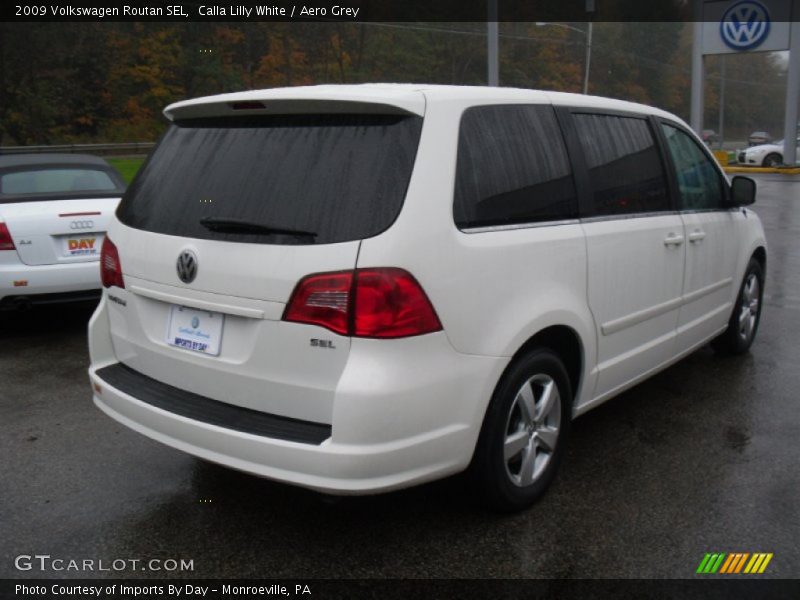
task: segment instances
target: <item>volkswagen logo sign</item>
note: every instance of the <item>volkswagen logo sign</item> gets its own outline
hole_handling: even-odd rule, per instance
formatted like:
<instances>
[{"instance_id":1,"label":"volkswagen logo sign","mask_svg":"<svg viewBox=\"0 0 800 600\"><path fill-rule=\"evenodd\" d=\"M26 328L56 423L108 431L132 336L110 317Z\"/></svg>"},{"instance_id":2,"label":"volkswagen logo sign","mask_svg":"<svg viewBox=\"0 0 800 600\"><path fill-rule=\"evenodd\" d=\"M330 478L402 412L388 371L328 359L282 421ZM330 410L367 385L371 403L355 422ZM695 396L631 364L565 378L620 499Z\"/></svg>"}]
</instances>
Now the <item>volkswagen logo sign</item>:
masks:
<instances>
[{"instance_id":1,"label":"volkswagen logo sign","mask_svg":"<svg viewBox=\"0 0 800 600\"><path fill-rule=\"evenodd\" d=\"M196 255L190 250L183 250L179 256L176 265L178 277L185 283L191 283L195 278L197 273L198 263Z\"/></svg>"},{"instance_id":2,"label":"volkswagen logo sign","mask_svg":"<svg viewBox=\"0 0 800 600\"><path fill-rule=\"evenodd\" d=\"M720 32L722 39L727 46L734 50L741 51L754 49L765 41L770 31L770 19L768 10L764 5L756 0L744 0L729 7L723 16L720 25Z\"/></svg>"},{"instance_id":3,"label":"volkswagen logo sign","mask_svg":"<svg viewBox=\"0 0 800 600\"><path fill-rule=\"evenodd\" d=\"M69 226L71 230L84 230L93 228L94 224L93 220L75 220L71 221Z\"/></svg>"}]
</instances>

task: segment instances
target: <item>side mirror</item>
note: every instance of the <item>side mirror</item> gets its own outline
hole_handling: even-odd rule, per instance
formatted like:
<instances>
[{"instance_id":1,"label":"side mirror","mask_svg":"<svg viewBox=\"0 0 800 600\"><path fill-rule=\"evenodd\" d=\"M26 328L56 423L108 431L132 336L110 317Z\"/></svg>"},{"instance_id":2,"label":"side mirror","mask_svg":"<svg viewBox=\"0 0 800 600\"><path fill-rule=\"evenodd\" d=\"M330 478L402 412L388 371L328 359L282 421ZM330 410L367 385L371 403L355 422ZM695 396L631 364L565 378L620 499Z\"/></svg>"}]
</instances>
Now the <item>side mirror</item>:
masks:
<instances>
[{"instance_id":1,"label":"side mirror","mask_svg":"<svg viewBox=\"0 0 800 600\"><path fill-rule=\"evenodd\" d=\"M756 188L756 183L752 178L741 176L736 176L732 179L731 188L731 204L738 207L751 205L755 202Z\"/></svg>"}]
</instances>

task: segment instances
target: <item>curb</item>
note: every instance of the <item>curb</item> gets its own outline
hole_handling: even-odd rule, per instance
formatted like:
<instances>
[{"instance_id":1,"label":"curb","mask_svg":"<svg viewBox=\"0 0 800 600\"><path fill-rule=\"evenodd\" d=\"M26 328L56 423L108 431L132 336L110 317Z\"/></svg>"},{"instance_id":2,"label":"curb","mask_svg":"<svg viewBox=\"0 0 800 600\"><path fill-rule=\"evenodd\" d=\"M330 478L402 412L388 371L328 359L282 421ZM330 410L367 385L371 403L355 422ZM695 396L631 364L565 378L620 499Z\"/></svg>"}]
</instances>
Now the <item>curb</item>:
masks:
<instances>
[{"instance_id":1,"label":"curb","mask_svg":"<svg viewBox=\"0 0 800 600\"><path fill-rule=\"evenodd\" d=\"M760 174L764 173L790 175L800 175L800 167L779 167L775 168L757 167L735 166L722 166L723 170L727 173L740 173L738 174L755 173Z\"/></svg>"}]
</instances>

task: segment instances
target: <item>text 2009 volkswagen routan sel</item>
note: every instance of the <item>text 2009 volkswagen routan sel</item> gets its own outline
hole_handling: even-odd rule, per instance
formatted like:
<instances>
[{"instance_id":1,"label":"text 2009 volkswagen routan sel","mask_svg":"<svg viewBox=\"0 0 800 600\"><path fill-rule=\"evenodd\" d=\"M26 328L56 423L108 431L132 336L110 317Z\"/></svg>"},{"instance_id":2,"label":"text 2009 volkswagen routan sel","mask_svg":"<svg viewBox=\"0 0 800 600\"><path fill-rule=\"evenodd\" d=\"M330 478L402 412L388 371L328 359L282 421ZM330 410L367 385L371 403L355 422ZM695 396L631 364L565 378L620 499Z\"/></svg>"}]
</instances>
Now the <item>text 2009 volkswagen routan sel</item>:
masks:
<instances>
[{"instance_id":1,"label":"text 2009 volkswagen routan sel","mask_svg":"<svg viewBox=\"0 0 800 600\"><path fill-rule=\"evenodd\" d=\"M564 451L572 419L709 342L720 351L737 354L749 349L758 328L766 265L766 244L759 218L744 206L754 202L755 182L738 176L730 184L699 138L677 117L652 107L595 97L514 89L396 85L363 85L278 89L221 95L176 103L164 110L172 124L127 191L104 239L101 264L105 294L90 324L91 379L96 406L122 424L181 451L246 472L331 493L360 495L404 487L467 470L488 503L502 510L520 509L532 503L551 482Z\"/></svg>"}]
</instances>

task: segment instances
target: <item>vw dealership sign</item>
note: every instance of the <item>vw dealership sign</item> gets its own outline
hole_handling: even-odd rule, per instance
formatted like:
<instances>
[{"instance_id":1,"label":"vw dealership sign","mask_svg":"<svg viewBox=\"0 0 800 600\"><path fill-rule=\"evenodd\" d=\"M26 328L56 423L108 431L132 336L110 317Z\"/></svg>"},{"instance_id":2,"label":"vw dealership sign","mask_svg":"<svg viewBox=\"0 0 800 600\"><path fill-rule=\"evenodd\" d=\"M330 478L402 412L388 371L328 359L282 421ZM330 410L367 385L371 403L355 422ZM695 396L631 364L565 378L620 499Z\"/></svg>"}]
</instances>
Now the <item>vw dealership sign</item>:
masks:
<instances>
[{"instance_id":1,"label":"vw dealership sign","mask_svg":"<svg viewBox=\"0 0 800 600\"><path fill-rule=\"evenodd\" d=\"M692 83L690 107L690 119L692 128L699 133L703 128L705 69L704 60L707 55L784 51L789 50L783 136L786 140L783 151L784 161L788 164L795 164L796 148L793 142L797 131L798 109L800 102L800 0L693 0L695 23L693 28Z\"/></svg>"},{"instance_id":2,"label":"vw dealership sign","mask_svg":"<svg viewBox=\"0 0 800 600\"><path fill-rule=\"evenodd\" d=\"M725 54L752 51L780 51L789 49L790 35L790 27L792 19L792 2L787 0L721 0L703 1L702 11L703 15L702 48L702 55Z\"/></svg>"},{"instance_id":3,"label":"vw dealership sign","mask_svg":"<svg viewBox=\"0 0 800 600\"><path fill-rule=\"evenodd\" d=\"M758 1L752 0L744 0L731 6L724 14L720 23L720 34L723 41L726 45L736 51L751 50L755 49L767 39L770 29L770 19L768 9Z\"/></svg>"}]
</instances>

